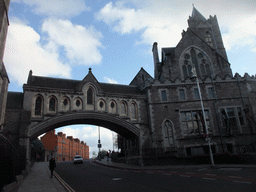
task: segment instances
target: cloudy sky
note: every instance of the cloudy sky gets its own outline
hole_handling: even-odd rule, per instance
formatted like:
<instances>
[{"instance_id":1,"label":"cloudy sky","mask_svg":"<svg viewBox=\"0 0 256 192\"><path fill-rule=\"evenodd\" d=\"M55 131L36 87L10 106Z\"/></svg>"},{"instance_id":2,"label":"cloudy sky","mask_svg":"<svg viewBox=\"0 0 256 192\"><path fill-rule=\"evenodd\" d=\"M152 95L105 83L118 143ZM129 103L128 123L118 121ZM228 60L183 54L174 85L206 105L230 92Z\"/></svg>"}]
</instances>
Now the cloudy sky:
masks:
<instances>
[{"instance_id":1,"label":"cloudy sky","mask_svg":"<svg viewBox=\"0 0 256 192\"><path fill-rule=\"evenodd\" d=\"M154 42L158 42L159 52L164 47L175 47L180 40L182 29L187 30L187 20L192 12L192 4L208 19L210 15L217 15L224 43L233 72L242 75L247 72L250 76L256 74L256 0L181 0L177 1L171 0L117 0L113 1L107 0L11 0L9 15L10 26L8 32L4 61L10 80L9 91L15 91L22 92L22 85L26 82L30 69L34 75L82 80L88 74L88 68L91 67L93 73L99 82L105 82L123 84L129 84L142 66L153 77L153 69L152 46ZM71 126L57 130L85 141L90 147L91 152L97 150L97 128L89 125ZM103 135L106 135L104 149L112 148L112 133L106 130Z\"/></svg>"}]
</instances>

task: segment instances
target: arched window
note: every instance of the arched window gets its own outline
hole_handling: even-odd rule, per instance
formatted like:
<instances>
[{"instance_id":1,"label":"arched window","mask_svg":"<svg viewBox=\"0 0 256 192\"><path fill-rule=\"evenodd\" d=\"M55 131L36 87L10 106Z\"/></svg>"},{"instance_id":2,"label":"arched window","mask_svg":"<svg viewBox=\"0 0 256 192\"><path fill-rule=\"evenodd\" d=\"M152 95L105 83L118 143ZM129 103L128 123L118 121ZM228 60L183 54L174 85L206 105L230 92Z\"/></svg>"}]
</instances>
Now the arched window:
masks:
<instances>
[{"instance_id":1,"label":"arched window","mask_svg":"<svg viewBox=\"0 0 256 192\"><path fill-rule=\"evenodd\" d=\"M82 100L78 97L77 98L76 97L74 101L75 105L72 107L76 110L82 110L83 106L82 108L83 104Z\"/></svg>"},{"instance_id":2,"label":"arched window","mask_svg":"<svg viewBox=\"0 0 256 192\"><path fill-rule=\"evenodd\" d=\"M56 99L53 97L51 97L49 103L49 111L53 112L56 111Z\"/></svg>"},{"instance_id":3,"label":"arched window","mask_svg":"<svg viewBox=\"0 0 256 192\"><path fill-rule=\"evenodd\" d=\"M163 140L163 144L165 149L170 148L175 146L174 135L174 130L173 123L169 120L167 119L163 121L162 126Z\"/></svg>"},{"instance_id":4,"label":"arched window","mask_svg":"<svg viewBox=\"0 0 256 192\"><path fill-rule=\"evenodd\" d=\"M207 56L200 50L196 48L192 47L192 48L186 50L182 55L180 59L181 70L183 74L184 79L192 76L192 66L195 67L197 75L197 76L202 78L206 76L206 75L210 76L211 74L210 62Z\"/></svg>"},{"instance_id":5,"label":"arched window","mask_svg":"<svg viewBox=\"0 0 256 192\"><path fill-rule=\"evenodd\" d=\"M105 111L106 109L106 105L104 100L100 99L98 102L98 110L101 111Z\"/></svg>"},{"instance_id":6,"label":"arched window","mask_svg":"<svg viewBox=\"0 0 256 192\"><path fill-rule=\"evenodd\" d=\"M137 119L137 105L134 103L132 103L131 106L131 119Z\"/></svg>"},{"instance_id":7,"label":"arched window","mask_svg":"<svg viewBox=\"0 0 256 192\"><path fill-rule=\"evenodd\" d=\"M115 106L117 106L115 101L113 100L111 100L109 104L109 112L112 113L117 113L117 107Z\"/></svg>"},{"instance_id":8,"label":"arched window","mask_svg":"<svg viewBox=\"0 0 256 192\"><path fill-rule=\"evenodd\" d=\"M188 77L188 73L187 68L184 64L182 67L184 78L187 78Z\"/></svg>"},{"instance_id":9,"label":"arched window","mask_svg":"<svg viewBox=\"0 0 256 192\"><path fill-rule=\"evenodd\" d=\"M70 102L69 98L65 97L63 97L61 101L61 110L65 112L69 111L70 109Z\"/></svg>"},{"instance_id":10,"label":"arched window","mask_svg":"<svg viewBox=\"0 0 256 192\"><path fill-rule=\"evenodd\" d=\"M87 104L93 104L93 92L92 88L89 88L87 91Z\"/></svg>"},{"instance_id":11,"label":"arched window","mask_svg":"<svg viewBox=\"0 0 256 192\"><path fill-rule=\"evenodd\" d=\"M35 115L37 116L41 116L42 114L42 106L43 102L41 97L39 95L36 99L35 104Z\"/></svg>"},{"instance_id":12,"label":"arched window","mask_svg":"<svg viewBox=\"0 0 256 192\"><path fill-rule=\"evenodd\" d=\"M127 115L127 106L125 102L123 102L125 101L121 102L121 115Z\"/></svg>"}]
</instances>

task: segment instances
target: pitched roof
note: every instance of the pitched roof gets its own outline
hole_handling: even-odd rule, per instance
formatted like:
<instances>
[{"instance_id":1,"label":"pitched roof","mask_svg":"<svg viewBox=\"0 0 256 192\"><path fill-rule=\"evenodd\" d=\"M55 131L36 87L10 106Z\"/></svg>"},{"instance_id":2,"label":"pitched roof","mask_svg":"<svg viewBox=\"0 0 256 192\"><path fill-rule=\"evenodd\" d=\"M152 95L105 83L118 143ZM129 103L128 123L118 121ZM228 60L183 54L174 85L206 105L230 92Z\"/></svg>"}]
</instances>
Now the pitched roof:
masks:
<instances>
[{"instance_id":1,"label":"pitched roof","mask_svg":"<svg viewBox=\"0 0 256 192\"><path fill-rule=\"evenodd\" d=\"M78 86L81 81L77 80L65 79L58 78L54 78L38 76L32 76L30 80L28 81L27 85L29 86L33 86L43 88L62 89L70 89L75 91L77 86ZM106 83L99 83L99 84L102 88L104 92L119 93L126 93L130 94L135 93L137 94L141 92L140 91L137 86L129 85L112 84Z\"/></svg>"}]
</instances>

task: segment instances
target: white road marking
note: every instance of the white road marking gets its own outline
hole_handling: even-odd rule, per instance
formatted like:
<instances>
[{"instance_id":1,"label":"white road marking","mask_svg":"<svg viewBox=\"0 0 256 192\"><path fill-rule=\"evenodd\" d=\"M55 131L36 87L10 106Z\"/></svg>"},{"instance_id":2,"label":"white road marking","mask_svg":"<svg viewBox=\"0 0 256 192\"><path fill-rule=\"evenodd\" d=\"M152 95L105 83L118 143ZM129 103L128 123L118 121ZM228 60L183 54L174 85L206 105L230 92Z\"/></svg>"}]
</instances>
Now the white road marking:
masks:
<instances>
[{"instance_id":1,"label":"white road marking","mask_svg":"<svg viewBox=\"0 0 256 192\"><path fill-rule=\"evenodd\" d=\"M217 180L213 178L202 177L202 179L207 180Z\"/></svg>"},{"instance_id":2,"label":"white road marking","mask_svg":"<svg viewBox=\"0 0 256 192\"><path fill-rule=\"evenodd\" d=\"M190 177L192 176L186 175L179 175L182 177Z\"/></svg>"},{"instance_id":3,"label":"white road marking","mask_svg":"<svg viewBox=\"0 0 256 192\"><path fill-rule=\"evenodd\" d=\"M218 170L232 171L238 171L242 169L240 168L222 168Z\"/></svg>"},{"instance_id":4,"label":"white road marking","mask_svg":"<svg viewBox=\"0 0 256 192\"><path fill-rule=\"evenodd\" d=\"M190 172L186 172L186 174L196 174L194 173Z\"/></svg>"},{"instance_id":5,"label":"white road marking","mask_svg":"<svg viewBox=\"0 0 256 192\"><path fill-rule=\"evenodd\" d=\"M237 178L241 179L243 177L235 176L229 176L227 177L233 178Z\"/></svg>"},{"instance_id":6,"label":"white road marking","mask_svg":"<svg viewBox=\"0 0 256 192\"><path fill-rule=\"evenodd\" d=\"M169 175L169 176L173 174L167 173L162 174L165 175Z\"/></svg>"},{"instance_id":7,"label":"white road marking","mask_svg":"<svg viewBox=\"0 0 256 192\"><path fill-rule=\"evenodd\" d=\"M216 176L216 174L206 174L204 175L211 176Z\"/></svg>"},{"instance_id":8,"label":"white road marking","mask_svg":"<svg viewBox=\"0 0 256 192\"><path fill-rule=\"evenodd\" d=\"M116 181L121 180L123 179L121 178L113 178L112 180Z\"/></svg>"},{"instance_id":9,"label":"white road marking","mask_svg":"<svg viewBox=\"0 0 256 192\"><path fill-rule=\"evenodd\" d=\"M251 184L251 182L241 181L234 181L232 182L240 183Z\"/></svg>"}]
</instances>

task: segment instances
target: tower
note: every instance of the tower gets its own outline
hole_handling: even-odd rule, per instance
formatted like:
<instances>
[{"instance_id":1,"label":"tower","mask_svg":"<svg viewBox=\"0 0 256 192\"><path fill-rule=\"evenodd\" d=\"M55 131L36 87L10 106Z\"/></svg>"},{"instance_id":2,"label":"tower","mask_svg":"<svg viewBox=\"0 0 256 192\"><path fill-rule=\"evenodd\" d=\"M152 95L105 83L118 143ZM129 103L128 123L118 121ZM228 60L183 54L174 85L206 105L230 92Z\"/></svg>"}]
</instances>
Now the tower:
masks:
<instances>
[{"instance_id":1,"label":"tower","mask_svg":"<svg viewBox=\"0 0 256 192\"><path fill-rule=\"evenodd\" d=\"M213 78L217 75L218 76L223 77L227 75L232 76L232 72L230 66L222 39L216 15L215 17L210 16L208 20L193 6L192 14L188 20L188 26L187 31L182 31L182 37L180 41L176 47L162 48L162 62L157 64L155 60L155 74L159 74L155 78L161 82L165 82L166 80L173 81L176 79L182 79L184 80L191 77L191 71L193 67L196 69L197 74L199 78L204 79L208 76L208 77ZM155 50L156 44L153 45L153 50ZM156 50L154 53L154 59Z\"/></svg>"}]
</instances>

